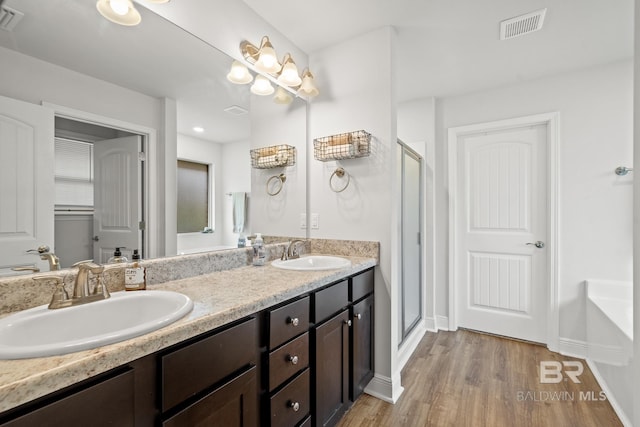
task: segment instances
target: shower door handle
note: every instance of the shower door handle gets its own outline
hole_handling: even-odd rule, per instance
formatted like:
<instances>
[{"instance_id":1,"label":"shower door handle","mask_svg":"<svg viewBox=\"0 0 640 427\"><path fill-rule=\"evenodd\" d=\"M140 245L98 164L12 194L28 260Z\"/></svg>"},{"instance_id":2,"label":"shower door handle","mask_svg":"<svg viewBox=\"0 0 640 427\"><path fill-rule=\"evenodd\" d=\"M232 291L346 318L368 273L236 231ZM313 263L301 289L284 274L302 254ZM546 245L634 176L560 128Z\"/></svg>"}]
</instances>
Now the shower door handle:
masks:
<instances>
[{"instance_id":1,"label":"shower door handle","mask_svg":"<svg viewBox=\"0 0 640 427\"><path fill-rule=\"evenodd\" d=\"M541 249L545 247L545 246L544 242L540 241L535 241L537 242L529 242L525 244L528 245L532 245L536 247L537 248Z\"/></svg>"}]
</instances>

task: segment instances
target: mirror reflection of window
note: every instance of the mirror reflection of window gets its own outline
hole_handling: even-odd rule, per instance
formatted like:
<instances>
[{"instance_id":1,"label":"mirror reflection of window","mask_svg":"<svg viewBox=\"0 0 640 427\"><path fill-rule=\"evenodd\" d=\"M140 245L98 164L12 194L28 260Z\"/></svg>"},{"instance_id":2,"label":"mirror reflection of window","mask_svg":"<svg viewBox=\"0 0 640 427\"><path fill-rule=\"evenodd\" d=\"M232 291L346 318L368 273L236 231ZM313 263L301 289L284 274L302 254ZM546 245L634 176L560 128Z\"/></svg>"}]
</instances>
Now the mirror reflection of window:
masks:
<instances>
[{"instance_id":1,"label":"mirror reflection of window","mask_svg":"<svg viewBox=\"0 0 640 427\"><path fill-rule=\"evenodd\" d=\"M212 228L213 221L211 217L211 200L213 200L212 190L210 165L184 160L178 160L177 165L177 229L178 233L183 233L202 232L203 230Z\"/></svg>"},{"instance_id":2,"label":"mirror reflection of window","mask_svg":"<svg viewBox=\"0 0 640 427\"><path fill-rule=\"evenodd\" d=\"M93 207L93 144L85 142L56 138L55 143L55 203L57 207Z\"/></svg>"}]
</instances>

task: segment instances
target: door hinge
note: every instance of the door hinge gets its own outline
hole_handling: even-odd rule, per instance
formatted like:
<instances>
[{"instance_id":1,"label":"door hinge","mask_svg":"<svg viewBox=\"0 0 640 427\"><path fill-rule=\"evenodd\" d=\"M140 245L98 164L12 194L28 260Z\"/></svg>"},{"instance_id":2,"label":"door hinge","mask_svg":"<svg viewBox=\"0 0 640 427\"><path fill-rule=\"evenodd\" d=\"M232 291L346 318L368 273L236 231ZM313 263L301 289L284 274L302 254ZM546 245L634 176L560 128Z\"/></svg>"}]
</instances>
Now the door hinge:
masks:
<instances>
[{"instance_id":1,"label":"door hinge","mask_svg":"<svg viewBox=\"0 0 640 427\"><path fill-rule=\"evenodd\" d=\"M421 245L421 233L419 232L417 232L417 244L420 245Z\"/></svg>"},{"instance_id":2,"label":"door hinge","mask_svg":"<svg viewBox=\"0 0 640 427\"><path fill-rule=\"evenodd\" d=\"M143 161L143 162L147 160L146 152L140 152L139 151L138 156L139 161Z\"/></svg>"},{"instance_id":3,"label":"door hinge","mask_svg":"<svg viewBox=\"0 0 640 427\"><path fill-rule=\"evenodd\" d=\"M139 230L144 230L146 229L146 225L145 221L139 221Z\"/></svg>"}]
</instances>

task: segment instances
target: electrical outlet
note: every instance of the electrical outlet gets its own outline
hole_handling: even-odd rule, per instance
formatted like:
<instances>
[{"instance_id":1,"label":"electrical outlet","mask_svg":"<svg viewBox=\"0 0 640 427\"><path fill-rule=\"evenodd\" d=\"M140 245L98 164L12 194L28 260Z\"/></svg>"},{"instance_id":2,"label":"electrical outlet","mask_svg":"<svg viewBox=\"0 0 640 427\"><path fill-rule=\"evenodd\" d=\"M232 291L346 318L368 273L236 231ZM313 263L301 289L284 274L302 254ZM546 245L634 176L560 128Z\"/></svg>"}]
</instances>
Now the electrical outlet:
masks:
<instances>
[{"instance_id":1,"label":"electrical outlet","mask_svg":"<svg viewBox=\"0 0 640 427\"><path fill-rule=\"evenodd\" d=\"M306 213L301 213L300 216L300 228L302 229L306 229L307 227L307 218Z\"/></svg>"},{"instance_id":2,"label":"electrical outlet","mask_svg":"<svg viewBox=\"0 0 640 427\"><path fill-rule=\"evenodd\" d=\"M311 229L315 229L315 230L319 229L319 214L317 213L312 213L311 216Z\"/></svg>"}]
</instances>

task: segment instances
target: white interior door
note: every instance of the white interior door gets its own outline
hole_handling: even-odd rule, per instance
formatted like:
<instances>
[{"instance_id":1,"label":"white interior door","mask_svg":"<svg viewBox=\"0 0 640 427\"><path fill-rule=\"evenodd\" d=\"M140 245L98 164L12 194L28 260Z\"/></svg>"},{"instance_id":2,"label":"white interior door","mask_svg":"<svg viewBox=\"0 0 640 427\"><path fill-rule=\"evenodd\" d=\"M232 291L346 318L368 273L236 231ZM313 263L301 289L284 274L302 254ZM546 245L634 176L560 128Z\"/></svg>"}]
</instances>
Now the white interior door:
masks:
<instances>
[{"instance_id":1,"label":"white interior door","mask_svg":"<svg viewBox=\"0 0 640 427\"><path fill-rule=\"evenodd\" d=\"M112 255L116 247L123 248L122 253L130 259L134 249L141 249L142 235L139 225L141 218L142 207L141 198L141 162L139 154L142 146L140 135L101 141L94 144L94 163L95 167L94 198L94 260L104 264Z\"/></svg>"},{"instance_id":2,"label":"white interior door","mask_svg":"<svg viewBox=\"0 0 640 427\"><path fill-rule=\"evenodd\" d=\"M0 201L0 274L11 274L11 268L22 266L33 266L48 272L48 262L40 260L39 256L27 253L28 249L34 249L41 245L47 245L53 250L54 244L54 114L52 110L41 106L0 96Z\"/></svg>"},{"instance_id":3,"label":"white interior door","mask_svg":"<svg viewBox=\"0 0 640 427\"><path fill-rule=\"evenodd\" d=\"M457 143L457 171L456 265L460 268L456 285L457 303L456 315L459 326L537 342L546 342L546 308L548 281L546 250L544 246L547 236L547 207L546 162L547 132L546 124L498 131L459 136Z\"/></svg>"}]
</instances>

